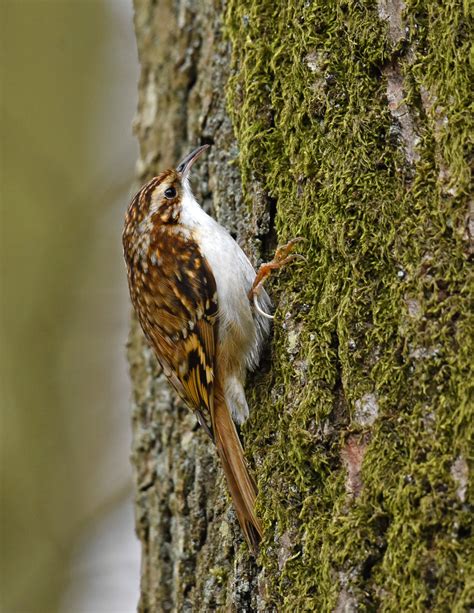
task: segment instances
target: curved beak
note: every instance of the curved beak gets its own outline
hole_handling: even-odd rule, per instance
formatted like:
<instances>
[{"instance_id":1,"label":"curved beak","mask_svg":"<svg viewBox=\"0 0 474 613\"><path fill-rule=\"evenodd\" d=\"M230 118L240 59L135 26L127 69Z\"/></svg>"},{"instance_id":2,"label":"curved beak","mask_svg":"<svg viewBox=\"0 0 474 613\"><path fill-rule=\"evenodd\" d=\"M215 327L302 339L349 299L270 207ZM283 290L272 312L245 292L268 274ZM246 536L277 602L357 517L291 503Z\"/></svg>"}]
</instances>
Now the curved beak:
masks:
<instances>
[{"instance_id":1,"label":"curved beak","mask_svg":"<svg viewBox=\"0 0 474 613\"><path fill-rule=\"evenodd\" d=\"M186 156L178 165L176 169L179 174L180 172L182 179L188 178L187 177L191 168L197 159L208 149L210 145L206 144L199 147Z\"/></svg>"}]
</instances>

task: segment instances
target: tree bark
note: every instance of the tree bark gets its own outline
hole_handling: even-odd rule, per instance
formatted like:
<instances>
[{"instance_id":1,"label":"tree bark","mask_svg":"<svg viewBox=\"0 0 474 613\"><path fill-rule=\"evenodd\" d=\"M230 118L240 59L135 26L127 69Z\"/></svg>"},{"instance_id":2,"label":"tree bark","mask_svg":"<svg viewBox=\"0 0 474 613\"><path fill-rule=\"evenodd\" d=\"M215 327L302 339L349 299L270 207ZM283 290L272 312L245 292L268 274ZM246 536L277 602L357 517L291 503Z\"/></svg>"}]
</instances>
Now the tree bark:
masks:
<instances>
[{"instance_id":1,"label":"tree bark","mask_svg":"<svg viewBox=\"0 0 474 613\"><path fill-rule=\"evenodd\" d=\"M176 162L196 144L213 144L194 172L193 187L198 200L235 236L254 262L269 258L277 244L302 235L301 251L307 259L283 271L269 286L276 307L274 333L258 372L250 377L247 392L252 415L242 432L248 459L260 487L258 510L266 530L259 561L253 561L243 543L214 450L190 412L172 394L134 320L130 336L129 357L134 387L133 417L137 531L143 550L140 611L275 610L349 611L362 610L466 610L473 595L469 586L469 552L472 548L469 467L472 420L469 411L470 344L472 338L467 267L473 251L472 201L469 197L469 26L466 2L409 1L280 3L251 0L201 3L196 0L135 0L135 22L141 71L136 129L141 149L138 171L140 183Z\"/></svg>"}]
</instances>

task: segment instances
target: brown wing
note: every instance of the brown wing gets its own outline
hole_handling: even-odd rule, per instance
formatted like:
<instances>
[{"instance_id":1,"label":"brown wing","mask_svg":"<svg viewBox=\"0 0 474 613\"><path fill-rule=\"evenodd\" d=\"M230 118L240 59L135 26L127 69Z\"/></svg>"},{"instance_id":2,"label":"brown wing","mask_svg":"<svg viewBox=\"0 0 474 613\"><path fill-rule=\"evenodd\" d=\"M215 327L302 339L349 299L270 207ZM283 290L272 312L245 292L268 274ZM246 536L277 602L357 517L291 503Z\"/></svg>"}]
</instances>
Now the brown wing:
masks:
<instances>
[{"instance_id":1,"label":"brown wing","mask_svg":"<svg viewBox=\"0 0 474 613\"><path fill-rule=\"evenodd\" d=\"M133 274L130 284L133 303L146 336L153 347L167 377L184 400L197 414L200 422L212 437L211 415L213 408L214 363L217 332L217 296L215 279L209 266L195 242L177 232L175 226L162 226L153 234L146 256L135 253L134 261L129 262L129 275Z\"/></svg>"}]
</instances>

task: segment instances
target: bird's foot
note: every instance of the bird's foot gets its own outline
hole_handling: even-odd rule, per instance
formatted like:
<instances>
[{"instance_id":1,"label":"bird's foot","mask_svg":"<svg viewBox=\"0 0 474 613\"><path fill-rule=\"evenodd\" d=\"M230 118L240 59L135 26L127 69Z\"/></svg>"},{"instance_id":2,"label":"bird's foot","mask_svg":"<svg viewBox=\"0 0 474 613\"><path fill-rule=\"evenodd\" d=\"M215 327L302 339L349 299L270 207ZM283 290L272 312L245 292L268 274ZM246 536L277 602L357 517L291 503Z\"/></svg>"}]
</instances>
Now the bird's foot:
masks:
<instances>
[{"instance_id":1,"label":"bird's foot","mask_svg":"<svg viewBox=\"0 0 474 613\"><path fill-rule=\"evenodd\" d=\"M291 240L287 243L277 248L274 257L270 262L261 264L248 295L249 300L253 301L256 310L262 315L270 319L274 317L266 313L259 307L257 298L263 287L263 284L273 271L280 269L295 260L300 259L306 261L306 258L300 254L291 253L297 243L306 240L302 237L298 237Z\"/></svg>"}]
</instances>

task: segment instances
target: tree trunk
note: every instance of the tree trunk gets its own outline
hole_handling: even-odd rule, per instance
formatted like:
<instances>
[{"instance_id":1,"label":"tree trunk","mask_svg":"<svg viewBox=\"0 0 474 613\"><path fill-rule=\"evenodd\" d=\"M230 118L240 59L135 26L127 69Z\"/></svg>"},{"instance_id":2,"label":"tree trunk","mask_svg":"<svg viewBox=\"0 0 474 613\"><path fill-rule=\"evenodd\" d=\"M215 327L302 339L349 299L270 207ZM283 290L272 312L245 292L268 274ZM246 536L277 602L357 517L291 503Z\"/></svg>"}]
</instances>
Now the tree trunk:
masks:
<instances>
[{"instance_id":1,"label":"tree trunk","mask_svg":"<svg viewBox=\"0 0 474 613\"><path fill-rule=\"evenodd\" d=\"M299 247L306 259L284 270L268 285L276 308L273 336L258 372L250 377L247 388L251 417L242 432L247 456L260 488L258 510L266 531L259 562L254 563L243 542L214 450L193 416L172 394L134 321L130 338L129 355L134 386L134 451L137 529L143 550L141 611L276 610L314 611L397 610L464 611L469 604L469 551L472 546L468 474L472 421L469 411L470 339L468 263L473 250L472 203L469 199L468 106L470 91L468 67L469 29L466 3L398 0L280 3L255 1L135 0L135 23L141 67L136 131L141 145L140 183L172 164L199 143L212 143L209 154L195 166L193 184L197 198L237 239L254 262L270 258L276 245L299 235L306 239Z\"/></svg>"}]
</instances>

